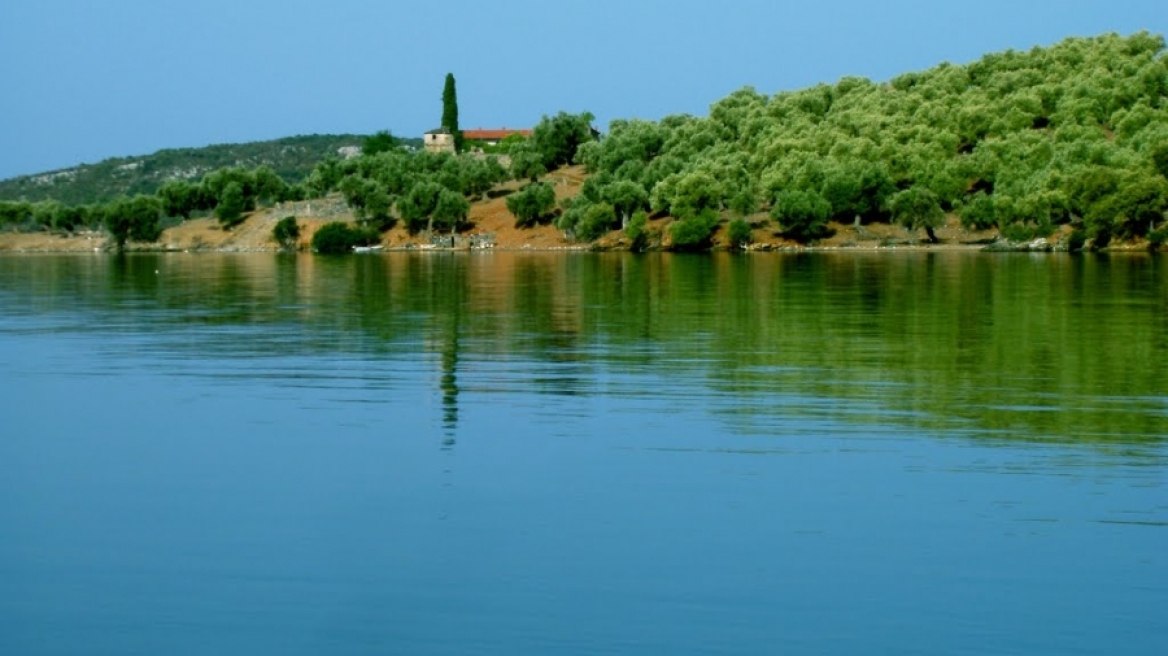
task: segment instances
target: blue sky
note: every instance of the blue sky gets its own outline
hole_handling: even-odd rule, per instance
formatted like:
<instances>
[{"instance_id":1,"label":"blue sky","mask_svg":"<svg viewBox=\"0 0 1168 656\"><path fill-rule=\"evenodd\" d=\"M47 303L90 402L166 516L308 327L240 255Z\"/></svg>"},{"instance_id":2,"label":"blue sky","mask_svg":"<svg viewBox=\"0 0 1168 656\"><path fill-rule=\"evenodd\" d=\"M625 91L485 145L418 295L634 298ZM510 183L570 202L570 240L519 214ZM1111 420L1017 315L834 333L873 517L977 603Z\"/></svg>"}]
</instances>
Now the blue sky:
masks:
<instances>
[{"instance_id":1,"label":"blue sky","mask_svg":"<svg viewBox=\"0 0 1168 656\"><path fill-rule=\"evenodd\" d=\"M705 114L712 102L747 84L768 94L858 74L878 81L945 61L964 64L989 51L1051 44L1066 37L1139 31L1168 33L1168 11L1163 0L984 0L962 3L917 0L782 2L774 0L595 0L588 2L511 1L207 0L1 0L0 7L0 178L176 147L257 140L312 133L369 133L386 128L399 135L416 136L440 122L443 77L453 71L458 82L461 127L524 127L560 110L593 112L602 128L613 118L657 118L674 113Z\"/></svg>"}]
</instances>

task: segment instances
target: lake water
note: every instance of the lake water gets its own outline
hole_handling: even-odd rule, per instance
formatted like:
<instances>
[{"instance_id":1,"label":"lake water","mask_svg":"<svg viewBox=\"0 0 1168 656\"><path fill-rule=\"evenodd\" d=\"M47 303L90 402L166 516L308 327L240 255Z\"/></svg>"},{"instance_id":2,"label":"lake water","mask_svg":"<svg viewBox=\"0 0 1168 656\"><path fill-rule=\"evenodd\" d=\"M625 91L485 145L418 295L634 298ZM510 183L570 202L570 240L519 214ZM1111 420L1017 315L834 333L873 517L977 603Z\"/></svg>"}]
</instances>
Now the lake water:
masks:
<instances>
[{"instance_id":1,"label":"lake water","mask_svg":"<svg viewBox=\"0 0 1168 656\"><path fill-rule=\"evenodd\" d=\"M393 254L339 258L261 254L46 255L0 257L0 655L255 654L1167 654L1168 650L1168 258L1145 255L1089 256L960 253L635 255L496 252Z\"/></svg>"}]
</instances>

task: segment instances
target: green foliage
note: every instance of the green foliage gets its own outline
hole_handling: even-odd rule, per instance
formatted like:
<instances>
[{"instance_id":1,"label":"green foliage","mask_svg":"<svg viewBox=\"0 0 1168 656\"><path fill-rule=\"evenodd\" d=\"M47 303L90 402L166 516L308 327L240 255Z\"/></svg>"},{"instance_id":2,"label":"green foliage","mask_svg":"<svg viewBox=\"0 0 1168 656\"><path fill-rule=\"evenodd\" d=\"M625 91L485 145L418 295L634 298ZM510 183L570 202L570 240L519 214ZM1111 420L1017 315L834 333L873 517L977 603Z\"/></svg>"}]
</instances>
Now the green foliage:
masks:
<instances>
[{"instance_id":1,"label":"green foliage","mask_svg":"<svg viewBox=\"0 0 1168 656\"><path fill-rule=\"evenodd\" d=\"M888 201L889 209L895 221L909 230L924 228L931 242L936 240L933 230L943 224L944 216L938 197L930 189L919 186L915 186L895 194Z\"/></svg>"},{"instance_id":2,"label":"green foliage","mask_svg":"<svg viewBox=\"0 0 1168 656\"><path fill-rule=\"evenodd\" d=\"M31 221L33 208L31 203L22 201L16 202L0 201L0 228L11 229L17 229Z\"/></svg>"},{"instance_id":3,"label":"green foliage","mask_svg":"<svg viewBox=\"0 0 1168 656\"><path fill-rule=\"evenodd\" d=\"M1108 235L1137 236L1146 234L1168 207L1168 181L1163 176L1146 169L1125 170L1099 165L1082 169L1070 185L1072 207L1082 214L1089 234L1095 235L1104 234Z\"/></svg>"},{"instance_id":4,"label":"green foliage","mask_svg":"<svg viewBox=\"0 0 1168 656\"><path fill-rule=\"evenodd\" d=\"M257 195L257 184L256 177L253 171L240 167L231 167L210 172L203 178L202 185L210 196L214 198L216 203L222 203L227 187L233 184L237 186L243 202L242 211L250 211L255 209L255 202Z\"/></svg>"},{"instance_id":5,"label":"green foliage","mask_svg":"<svg viewBox=\"0 0 1168 656\"><path fill-rule=\"evenodd\" d=\"M472 159L466 164L462 182L463 191L468 195L475 197L483 196L492 188L507 179L507 172L499 162L498 157L490 156L484 159Z\"/></svg>"},{"instance_id":6,"label":"green foliage","mask_svg":"<svg viewBox=\"0 0 1168 656\"><path fill-rule=\"evenodd\" d=\"M550 171L574 162L578 147L592 140L592 127L593 115L587 112L575 115L560 111L555 117L544 116L534 129L532 136L528 141L539 155L541 163L546 170Z\"/></svg>"},{"instance_id":7,"label":"green foliage","mask_svg":"<svg viewBox=\"0 0 1168 656\"><path fill-rule=\"evenodd\" d=\"M400 147L399 140L392 135L388 130L382 130L366 138L362 144L361 149L362 156L372 156L381 153L395 150Z\"/></svg>"},{"instance_id":8,"label":"green foliage","mask_svg":"<svg viewBox=\"0 0 1168 656\"><path fill-rule=\"evenodd\" d=\"M641 184L627 180L619 180L603 188L600 194L602 200L612 206L617 215L621 220L623 226L627 226L629 220L635 212L649 209L649 195Z\"/></svg>"},{"instance_id":9,"label":"green foliage","mask_svg":"<svg viewBox=\"0 0 1168 656\"><path fill-rule=\"evenodd\" d=\"M1149 155L1157 171L1163 176L1168 178L1168 126L1158 131L1155 142L1149 149Z\"/></svg>"},{"instance_id":10,"label":"green foliage","mask_svg":"<svg viewBox=\"0 0 1168 656\"><path fill-rule=\"evenodd\" d=\"M983 192L978 192L966 201L960 209L959 214L962 223L967 229L982 230L996 226L995 205L993 198Z\"/></svg>"},{"instance_id":11,"label":"green foliage","mask_svg":"<svg viewBox=\"0 0 1168 656\"><path fill-rule=\"evenodd\" d=\"M546 219L555 207L555 194L554 189L549 183L530 183L520 191L509 195L506 199L506 207L516 218L516 226L522 228L536 224Z\"/></svg>"},{"instance_id":12,"label":"green foliage","mask_svg":"<svg viewBox=\"0 0 1168 656\"><path fill-rule=\"evenodd\" d=\"M616 225L616 214L614 208L606 203L598 203L587 206L584 210L575 230L576 238L582 241L593 241L607 234Z\"/></svg>"},{"instance_id":13,"label":"green foliage","mask_svg":"<svg viewBox=\"0 0 1168 656\"><path fill-rule=\"evenodd\" d=\"M401 199L398 204L398 210L408 229L411 233L415 233L423 229L432 230L431 218L437 206L439 198L445 188L436 182L426 180L414 185L406 196Z\"/></svg>"},{"instance_id":14,"label":"green foliage","mask_svg":"<svg viewBox=\"0 0 1168 656\"><path fill-rule=\"evenodd\" d=\"M464 223L468 215L470 207L468 202L462 194L444 188L439 194L433 213L433 225L442 228L449 228L452 234Z\"/></svg>"},{"instance_id":15,"label":"green foliage","mask_svg":"<svg viewBox=\"0 0 1168 656\"><path fill-rule=\"evenodd\" d=\"M1147 236L1150 249L1155 250L1168 243L1168 222L1163 227L1150 231Z\"/></svg>"},{"instance_id":16,"label":"green foliage","mask_svg":"<svg viewBox=\"0 0 1168 656\"><path fill-rule=\"evenodd\" d=\"M676 250L693 250L708 247L710 239L720 220L716 212L711 209L707 209L677 221L670 226L670 233L672 241L672 248Z\"/></svg>"},{"instance_id":17,"label":"green foliage","mask_svg":"<svg viewBox=\"0 0 1168 656\"><path fill-rule=\"evenodd\" d=\"M648 217L646 211L636 211L625 227L624 230L626 236L631 242L630 249L635 252L643 251L646 246L648 239L647 225Z\"/></svg>"},{"instance_id":18,"label":"green foliage","mask_svg":"<svg viewBox=\"0 0 1168 656\"><path fill-rule=\"evenodd\" d=\"M52 226L54 230L62 231L71 233L80 228L88 225L90 221L90 209L85 206L71 206L59 205L54 214L52 220Z\"/></svg>"},{"instance_id":19,"label":"green foliage","mask_svg":"<svg viewBox=\"0 0 1168 656\"><path fill-rule=\"evenodd\" d=\"M778 194L771 210L771 217L780 224L785 235L798 241L806 241L827 236L827 222L831 212L831 204L818 193L793 189L783 191Z\"/></svg>"},{"instance_id":20,"label":"green foliage","mask_svg":"<svg viewBox=\"0 0 1168 656\"><path fill-rule=\"evenodd\" d=\"M287 186L282 202L296 202L305 200L307 197L307 188L302 184L295 184Z\"/></svg>"},{"instance_id":21,"label":"green foliage","mask_svg":"<svg viewBox=\"0 0 1168 656\"><path fill-rule=\"evenodd\" d=\"M314 167L304 184L310 197L324 197L330 192L337 188L344 174L340 162L334 157L326 157Z\"/></svg>"},{"instance_id":22,"label":"green foliage","mask_svg":"<svg viewBox=\"0 0 1168 656\"><path fill-rule=\"evenodd\" d=\"M320 254L342 254L351 253L354 247L375 244L379 239L379 234L374 230L363 229L341 222L332 222L324 224L313 236L312 243L313 250Z\"/></svg>"},{"instance_id":23,"label":"green foliage","mask_svg":"<svg viewBox=\"0 0 1168 656\"><path fill-rule=\"evenodd\" d=\"M395 222L392 212L395 200L383 186L371 180L366 192L364 206L361 215L361 219L365 225L379 231L389 230Z\"/></svg>"},{"instance_id":24,"label":"green foliage","mask_svg":"<svg viewBox=\"0 0 1168 656\"><path fill-rule=\"evenodd\" d=\"M923 229L931 236L949 210L958 213L969 228L1022 225L1040 235L1081 216L1094 231L1137 236L1145 234L1164 197L1158 182L1168 171L1168 79L1163 39L1143 33L1127 37L1113 35L1065 41L1050 48L987 55L969 66L942 65L930 70L903 75L883 86L858 78L768 97L747 87L714 104L709 117L671 116L659 121L612 121L607 138L579 150L578 159L594 175L608 178L641 183L655 212L681 218L726 207L742 217L760 209L754 200L789 192L811 194L828 204L825 218L817 201L785 220L793 236L810 239L831 218L842 222L899 220L911 229Z\"/></svg>"},{"instance_id":25,"label":"green foliage","mask_svg":"<svg viewBox=\"0 0 1168 656\"><path fill-rule=\"evenodd\" d=\"M251 174L254 186L254 195L257 202L262 205L269 206L273 203L284 199L287 194L288 184L281 178L268 166L260 166L253 170Z\"/></svg>"},{"instance_id":26,"label":"green foliage","mask_svg":"<svg viewBox=\"0 0 1168 656\"><path fill-rule=\"evenodd\" d=\"M300 235L300 230L295 216L287 216L277 222L273 229L273 238L283 249L288 250L294 248Z\"/></svg>"},{"instance_id":27,"label":"green foliage","mask_svg":"<svg viewBox=\"0 0 1168 656\"><path fill-rule=\"evenodd\" d=\"M162 204L162 210L165 216L174 217L180 217L185 220L190 218L194 212L205 208L210 204L206 201L204 192L201 186L185 180L172 180L164 184L158 190L157 195Z\"/></svg>"},{"instance_id":28,"label":"green foliage","mask_svg":"<svg viewBox=\"0 0 1168 656\"><path fill-rule=\"evenodd\" d=\"M669 203L672 213L680 219L694 218L700 214L718 209L720 205L722 196L722 187L712 175L702 172L697 172L686 175L678 179L671 195Z\"/></svg>"},{"instance_id":29,"label":"green foliage","mask_svg":"<svg viewBox=\"0 0 1168 656\"><path fill-rule=\"evenodd\" d=\"M1087 234L1082 228L1077 228L1072 231L1068 237L1068 250L1071 252L1077 252L1082 250L1087 240Z\"/></svg>"},{"instance_id":30,"label":"green foliage","mask_svg":"<svg viewBox=\"0 0 1168 656\"><path fill-rule=\"evenodd\" d=\"M452 73L447 73L445 80L442 101L443 107L441 127L447 128L454 137L456 151L461 153L464 147L463 136L459 128L459 117L456 86L456 82Z\"/></svg>"},{"instance_id":31,"label":"green foliage","mask_svg":"<svg viewBox=\"0 0 1168 656\"><path fill-rule=\"evenodd\" d=\"M361 145L362 137L355 135L309 135L262 142L216 145L199 148L167 149L145 156L113 158L94 164L84 164L68 169L0 181L0 199L37 201L54 200L67 205L81 205L107 202L121 196L156 193L167 182L177 180L195 183L205 174L218 169L240 166L249 169L265 165L290 184L304 180L319 162L328 157L335 157L340 147ZM184 216L180 213L173 214L169 216Z\"/></svg>"},{"instance_id":32,"label":"green foliage","mask_svg":"<svg viewBox=\"0 0 1168 656\"><path fill-rule=\"evenodd\" d=\"M758 209L758 201L752 188L748 185L742 187L731 196L729 202L729 209L735 214L740 217L746 217L755 213Z\"/></svg>"},{"instance_id":33,"label":"green foliage","mask_svg":"<svg viewBox=\"0 0 1168 656\"><path fill-rule=\"evenodd\" d=\"M378 230L385 230L393 226L394 220L392 213L394 199L384 185L373 179L351 176L343 179L339 185L342 194L358 220L368 227L372 227Z\"/></svg>"},{"instance_id":34,"label":"green foliage","mask_svg":"<svg viewBox=\"0 0 1168 656\"><path fill-rule=\"evenodd\" d=\"M120 198L106 205L104 212L104 220L107 229L114 239L119 250L123 249L127 241L146 242L155 242L161 235L160 217L162 209L160 201L155 197L139 195L132 198Z\"/></svg>"},{"instance_id":35,"label":"green foliage","mask_svg":"<svg viewBox=\"0 0 1168 656\"><path fill-rule=\"evenodd\" d=\"M235 180L227 183L218 194L219 201L215 209L216 217L223 227L230 228L243 221L243 212L248 208L243 185Z\"/></svg>"},{"instance_id":36,"label":"green foliage","mask_svg":"<svg viewBox=\"0 0 1168 656\"><path fill-rule=\"evenodd\" d=\"M728 228L728 239L732 248L741 248L748 244L752 241L752 226L745 220L740 218L730 221Z\"/></svg>"},{"instance_id":37,"label":"green foliage","mask_svg":"<svg viewBox=\"0 0 1168 656\"><path fill-rule=\"evenodd\" d=\"M34 205L32 218L33 222L38 230L48 230L52 228L54 218L60 208L60 204L53 201L46 201Z\"/></svg>"},{"instance_id":38,"label":"green foliage","mask_svg":"<svg viewBox=\"0 0 1168 656\"><path fill-rule=\"evenodd\" d=\"M511 161L511 175L516 179L528 179L532 182L536 182L540 176L546 174L548 170L544 163L543 158L532 141L528 140L517 144L511 147L509 154Z\"/></svg>"},{"instance_id":39,"label":"green foliage","mask_svg":"<svg viewBox=\"0 0 1168 656\"><path fill-rule=\"evenodd\" d=\"M1010 241L1019 242L1024 242L1033 239L1036 235L1035 229L1021 222L1016 222L1004 226L1001 231L1001 235Z\"/></svg>"}]
</instances>

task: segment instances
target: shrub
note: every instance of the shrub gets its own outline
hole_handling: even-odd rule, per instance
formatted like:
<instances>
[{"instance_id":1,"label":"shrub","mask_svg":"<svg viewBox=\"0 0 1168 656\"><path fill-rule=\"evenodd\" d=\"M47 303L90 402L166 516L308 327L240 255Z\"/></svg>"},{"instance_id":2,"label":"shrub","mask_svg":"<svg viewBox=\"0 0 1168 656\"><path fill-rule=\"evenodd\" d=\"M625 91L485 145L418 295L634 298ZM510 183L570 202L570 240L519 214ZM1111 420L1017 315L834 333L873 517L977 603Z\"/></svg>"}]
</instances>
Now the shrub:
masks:
<instances>
[{"instance_id":1,"label":"shrub","mask_svg":"<svg viewBox=\"0 0 1168 656\"><path fill-rule=\"evenodd\" d=\"M1159 247L1168 242L1168 224L1159 229L1150 231L1147 236L1150 250L1157 250Z\"/></svg>"},{"instance_id":2,"label":"shrub","mask_svg":"<svg viewBox=\"0 0 1168 656\"><path fill-rule=\"evenodd\" d=\"M969 198L961 208L959 213L962 225L971 230L984 230L992 227L996 224L994 200L983 192L978 192L973 197Z\"/></svg>"},{"instance_id":3,"label":"shrub","mask_svg":"<svg viewBox=\"0 0 1168 656\"><path fill-rule=\"evenodd\" d=\"M827 221L831 211L831 204L818 193L795 190L784 190L777 195L771 215L782 227L785 235L798 241L805 241L827 236Z\"/></svg>"},{"instance_id":4,"label":"shrub","mask_svg":"<svg viewBox=\"0 0 1168 656\"><path fill-rule=\"evenodd\" d=\"M1003 227L1001 231L1001 235L1008 240L1016 242L1022 242L1031 240L1035 235L1035 230L1021 222L1016 222Z\"/></svg>"},{"instance_id":5,"label":"shrub","mask_svg":"<svg viewBox=\"0 0 1168 656\"><path fill-rule=\"evenodd\" d=\"M368 245L378 242L379 236L376 230L362 229L340 222L331 222L321 227L314 235L312 241L313 250L320 254L342 254L351 252L355 246Z\"/></svg>"},{"instance_id":6,"label":"shrub","mask_svg":"<svg viewBox=\"0 0 1168 656\"><path fill-rule=\"evenodd\" d=\"M300 234L299 227L294 216L287 216L280 220L273 228L273 237L280 245L284 249L290 249L295 246Z\"/></svg>"},{"instance_id":7,"label":"shrub","mask_svg":"<svg viewBox=\"0 0 1168 656\"><path fill-rule=\"evenodd\" d=\"M585 208L575 227L577 238L584 241L592 241L601 237L614 227L616 220L615 210L611 205L604 203L596 203Z\"/></svg>"},{"instance_id":8,"label":"shrub","mask_svg":"<svg viewBox=\"0 0 1168 656\"><path fill-rule=\"evenodd\" d=\"M752 241L752 227L747 221L740 219L736 219L729 222L728 233L731 248L741 248L748 244Z\"/></svg>"},{"instance_id":9,"label":"shrub","mask_svg":"<svg viewBox=\"0 0 1168 656\"><path fill-rule=\"evenodd\" d=\"M676 222L670 226L673 248L679 250L690 250L697 249L707 246L714 230L717 226L720 220L716 212L708 209L693 216Z\"/></svg>"},{"instance_id":10,"label":"shrub","mask_svg":"<svg viewBox=\"0 0 1168 656\"><path fill-rule=\"evenodd\" d=\"M648 238L646 226L648 218L646 212L639 211L634 213L628 224L624 229L625 235L631 241L630 248L634 251L641 251L645 248Z\"/></svg>"}]
</instances>

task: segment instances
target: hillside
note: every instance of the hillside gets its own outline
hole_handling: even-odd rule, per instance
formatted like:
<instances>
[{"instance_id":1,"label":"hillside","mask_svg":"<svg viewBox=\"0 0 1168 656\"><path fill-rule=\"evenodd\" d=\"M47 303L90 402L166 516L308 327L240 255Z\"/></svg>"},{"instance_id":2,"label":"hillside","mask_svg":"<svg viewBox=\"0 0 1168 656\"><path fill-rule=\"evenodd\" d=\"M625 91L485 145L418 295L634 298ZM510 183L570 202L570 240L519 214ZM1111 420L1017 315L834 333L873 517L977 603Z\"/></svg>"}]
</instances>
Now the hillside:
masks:
<instances>
[{"instance_id":1,"label":"hillside","mask_svg":"<svg viewBox=\"0 0 1168 656\"><path fill-rule=\"evenodd\" d=\"M350 217L383 230L383 244L400 244L390 226L408 227L410 231L467 229L508 235L498 245L694 250L716 247L852 247L930 244L969 247L1000 236L1015 244L1046 244L1066 250L1160 246L1168 241L1168 62L1163 37L1144 32L1125 37L1113 34L1065 40L1050 47L993 53L966 65L945 64L880 82L851 77L805 89L768 95L746 87L713 104L708 116L674 115L657 121L614 120L603 137L593 128L591 113L546 115L527 138L508 145L504 158L389 149L343 160L323 159L301 185L289 188L267 169L225 168L187 183L167 185L157 198L137 198L139 211L118 203L92 208L0 202L0 227L26 232L119 227L122 240L156 242L160 217L168 224L212 213L230 226L252 209L278 201L311 203L337 197ZM153 163L110 164L117 176L165 176ZM575 180L569 190L554 179L567 173ZM474 203L494 188L496 203ZM102 191L108 197L123 191L115 185ZM288 214L304 216L291 205Z\"/></svg>"},{"instance_id":2,"label":"hillside","mask_svg":"<svg viewBox=\"0 0 1168 656\"><path fill-rule=\"evenodd\" d=\"M329 156L338 157L342 148L360 146L365 137L360 135L306 135L251 143L214 145L198 148L167 149L143 156L110 158L94 164L84 164L71 168L0 180L0 200L25 200L31 202L51 200L70 205L104 202L121 195L152 194L166 181L176 179L198 181L207 172L222 168L239 166L250 168L266 165L291 184L305 178L320 161ZM421 146L421 139L405 140L410 145Z\"/></svg>"},{"instance_id":3,"label":"hillside","mask_svg":"<svg viewBox=\"0 0 1168 656\"><path fill-rule=\"evenodd\" d=\"M592 174L579 203L563 215L564 226L593 236L613 225L613 208L640 207L690 223L682 232L696 244L721 221L736 216L772 224L794 239L810 242L830 234L829 221L858 225L893 223L929 234L953 216L972 229L996 228L1016 240L1044 237L1069 224L1100 246L1113 239L1166 238L1164 213L1168 206L1168 63L1163 37L1142 34L1069 39L1048 48L990 54L968 65L946 64L879 83L857 77L769 96L747 87L714 104L708 117L674 116L658 121L614 121L606 139L584 145L576 157Z\"/></svg>"}]
</instances>

